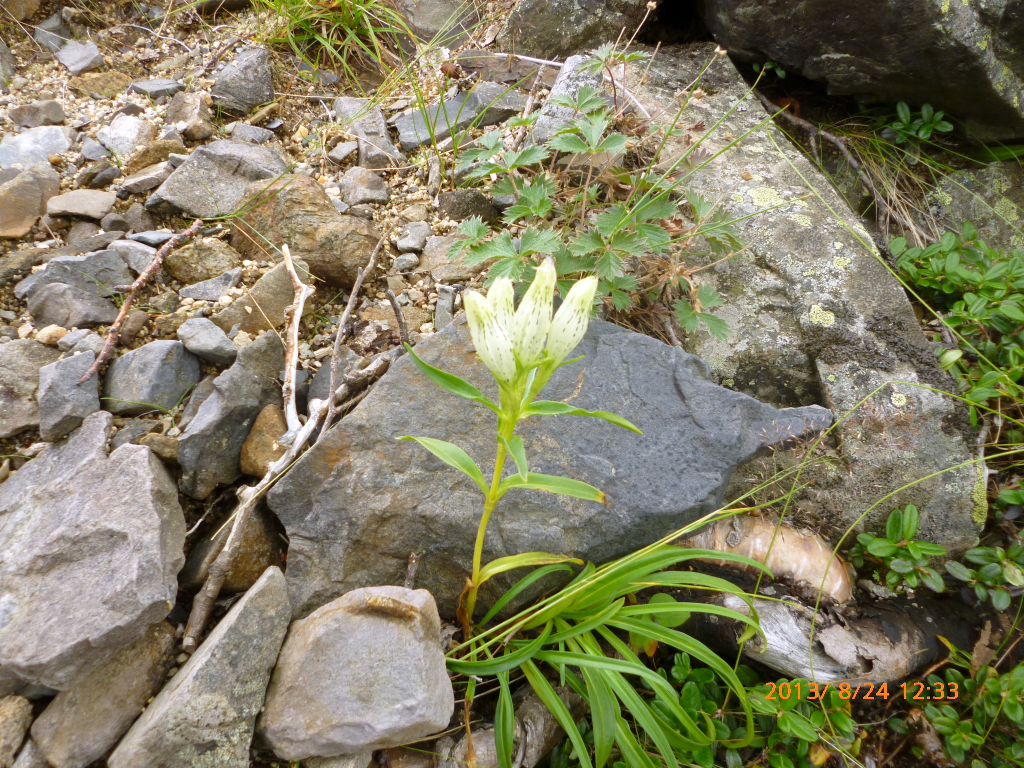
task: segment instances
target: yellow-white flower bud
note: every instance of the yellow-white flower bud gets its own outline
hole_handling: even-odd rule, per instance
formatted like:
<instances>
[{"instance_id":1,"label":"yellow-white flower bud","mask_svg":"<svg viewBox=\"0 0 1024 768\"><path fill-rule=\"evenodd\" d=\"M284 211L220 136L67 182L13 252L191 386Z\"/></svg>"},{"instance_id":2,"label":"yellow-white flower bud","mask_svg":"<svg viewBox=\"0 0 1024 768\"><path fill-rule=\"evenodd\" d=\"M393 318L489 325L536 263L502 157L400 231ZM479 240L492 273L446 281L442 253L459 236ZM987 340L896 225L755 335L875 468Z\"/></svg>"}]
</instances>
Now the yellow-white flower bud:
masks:
<instances>
[{"instance_id":1,"label":"yellow-white flower bud","mask_svg":"<svg viewBox=\"0 0 1024 768\"><path fill-rule=\"evenodd\" d=\"M514 312L514 290L512 281L508 278L503 277L494 281L487 294L487 300L495 314L499 325L510 335L513 322Z\"/></svg>"},{"instance_id":2,"label":"yellow-white flower bud","mask_svg":"<svg viewBox=\"0 0 1024 768\"><path fill-rule=\"evenodd\" d=\"M553 295L556 277L553 261L549 258L536 270L534 279L514 315L511 336L515 353L522 364L529 365L538 359L542 353L551 322L552 314Z\"/></svg>"},{"instance_id":3,"label":"yellow-white flower bud","mask_svg":"<svg viewBox=\"0 0 1024 768\"><path fill-rule=\"evenodd\" d=\"M550 327L547 340L547 348L549 355L559 362L567 357L583 338L589 324L593 302L598 286L598 277L593 276L582 279L573 285L555 315Z\"/></svg>"},{"instance_id":4,"label":"yellow-white flower bud","mask_svg":"<svg viewBox=\"0 0 1024 768\"><path fill-rule=\"evenodd\" d=\"M474 291L465 291L463 298L472 341L479 357L501 383L509 383L515 378L517 369L511 341L505 329L501 327L491 306L485 297Z\"/></svg>"}]
</instances>

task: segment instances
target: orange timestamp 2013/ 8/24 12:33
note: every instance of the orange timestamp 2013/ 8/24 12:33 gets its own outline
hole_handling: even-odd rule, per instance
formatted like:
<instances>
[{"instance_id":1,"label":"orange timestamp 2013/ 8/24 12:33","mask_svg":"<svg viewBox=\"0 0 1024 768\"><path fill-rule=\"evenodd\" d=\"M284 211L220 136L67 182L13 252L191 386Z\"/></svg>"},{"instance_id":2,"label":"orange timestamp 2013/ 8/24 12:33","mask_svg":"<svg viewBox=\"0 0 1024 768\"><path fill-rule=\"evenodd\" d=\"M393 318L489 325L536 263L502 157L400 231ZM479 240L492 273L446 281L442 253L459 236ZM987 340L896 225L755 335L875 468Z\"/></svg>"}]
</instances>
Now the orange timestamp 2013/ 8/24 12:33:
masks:
<instances>
[{"instance_id":1,"label":"orange timestamp 2013/ 8/24 12:33","mask_svg":"<svg viewBox=\"0 0 1024 768\"><path fill-rule=\"evenodd\" d=\"M888 700L890 695L887 682L877 685L867 682L843 682L820 685L814 682L800 681L787 682L783 681L778 683L767 682L768 693L765 700L787 700L795 696L799 700L813 701L823 697L830 687L836 689L843 700L857 700L866 701L878 699ZM903 698L908 701L921 701L954 700L959 698L959 687L957 683L948 683L936 682L930 685L918 681L909 683L905 682L893 687L902 692Z\"/></svg>"}]
</instances>

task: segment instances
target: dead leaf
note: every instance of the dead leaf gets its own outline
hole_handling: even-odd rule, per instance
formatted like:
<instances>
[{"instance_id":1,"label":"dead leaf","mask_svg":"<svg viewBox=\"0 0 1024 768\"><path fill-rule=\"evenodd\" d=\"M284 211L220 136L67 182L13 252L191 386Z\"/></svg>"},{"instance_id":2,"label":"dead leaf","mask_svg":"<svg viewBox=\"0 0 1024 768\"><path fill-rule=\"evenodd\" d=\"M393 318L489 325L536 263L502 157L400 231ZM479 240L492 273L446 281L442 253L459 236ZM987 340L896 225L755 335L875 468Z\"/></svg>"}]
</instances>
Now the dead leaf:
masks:
<instances>
[{"instance_id":1,"label":"dead leaf","mask_svg":"<svg viewBox=\"0 0 1024 768\"><path fill-rule=\"evenodd\" d=\"M988 646L992 636L992 626L991 621L986 620L980 633L979 637L972 650L971 665L972 673L976 672L982 667L988 664L995 655L995 651Z\"/></svg>"},{"instance_id":2,"label":"dead leaf","mask_svg":"<svg viewBox=\"0 0 1024 768\"><path fill-rule=\"evenodd\" d=\"M748 170L743 170L741 173L741 178L746 181L752 180L753 176Z\"/></svg>"}]
</instances>

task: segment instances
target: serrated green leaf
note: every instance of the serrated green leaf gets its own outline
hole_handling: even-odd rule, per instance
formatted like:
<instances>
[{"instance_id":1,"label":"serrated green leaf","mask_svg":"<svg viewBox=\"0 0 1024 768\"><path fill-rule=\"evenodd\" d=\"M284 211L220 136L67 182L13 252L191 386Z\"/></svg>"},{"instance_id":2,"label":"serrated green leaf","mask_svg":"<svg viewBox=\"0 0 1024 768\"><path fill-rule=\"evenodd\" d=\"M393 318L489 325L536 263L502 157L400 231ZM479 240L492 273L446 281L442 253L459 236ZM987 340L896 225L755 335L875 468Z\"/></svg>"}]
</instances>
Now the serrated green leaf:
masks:
<instances>
[{"instance_id":1,"label":"serrated green leaf","mask_svg":"<svg viewBox=\"0 0 1024 768\"><path fill-rule=\"evenodd\" d=\"M710 313L703 313L698 313L699 319L704 322L712 336L717 339L724 339L732 332L727 322L723 319Z\"/></svg>"},{"instance_id":2,"label":"serrated green leaf","mask_svg":"<svg viewBox=\"0 0 1024 768\"><path fill-rule=\"evenodd\" d=\"M547 146L558 151L570 153L586 153L589 149L587 143L581 137L574 133L563 133L555 136L548 140Z\"/></svg>"},{"instance_id":3,"label":"serrated green leaf","mask_svg":"<svg viewBox=\"0 0 1024 768\"><path fill-rule=\"evenodd\" d=\"M707 285L699 285L697 291L697 299L702 304L705 309L712 309L722 305L724 303L718 291L712 287Z\"/></svg>"}]
</instances>

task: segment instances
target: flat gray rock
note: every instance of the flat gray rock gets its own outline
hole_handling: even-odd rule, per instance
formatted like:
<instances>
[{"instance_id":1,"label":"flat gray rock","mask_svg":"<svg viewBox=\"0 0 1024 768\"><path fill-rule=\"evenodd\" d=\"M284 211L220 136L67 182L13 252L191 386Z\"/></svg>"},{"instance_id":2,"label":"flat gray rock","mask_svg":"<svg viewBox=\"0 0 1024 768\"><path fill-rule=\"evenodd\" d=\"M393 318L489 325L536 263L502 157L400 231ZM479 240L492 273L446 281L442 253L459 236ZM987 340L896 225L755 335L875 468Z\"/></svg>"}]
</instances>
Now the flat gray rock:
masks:
<instances>
[{"instance_id":1,"label":"flat gray rock","mask_svg":"<svg viewBox=\"0 0 1024 768\"><path fill-rule=\"evenodd\" d=\"M111 211L116 201L116 194L94 190L78 189L50 198L47 204L47 214L53 217L77 217L100 220Z\"/></svg>"},{"instance_id":2,"label":"flat gray rock","mask_svg":"<svg viewBox=\"0 0 1024 768\"><path fill-rule=\"evenodd\" d=\"M126 239L116 241L110 244L109 249L117 253L133 272L139 274L149 267L156 252L155 248L133 240Z\"/></svg>"},{"instance_id":3,"label":"flat gray rock","mask_svg":"<svg viewBox=\"0 0 1024 768\"><path fill-rule=\"evenodd\" d=\"M271 567L231 609L194 654L134 724L108 760L109 768L248 768L255 720L263 704L266 687L290 622L290 608L283 577L279 568Z\"/></svg>"},{"instance_id":4,"label":"flat gray rock","mask_svg":"<svg viewBox=\"0 0 1024 768\"><path fill-rule=\"evenodd\" d=\"M130 284L133 280L132 275L119 255L114 250L106 250L79 256L62 256L51 259L44 270L34 273L15 286L15 295L19 298L31 298L42 287L51 283L61 283L74 287L83 293L103 297L114 295L116 286Z\"/></svg>"},{"instance_id":5,"label":"flat gray rock","mask_svg":"<svg viewBox=\"0 0 1024 768\"><path fill-rule=\"evenodd\" d=\"M50 125L59 125L65 121L65 113L60 103L51 99L31 103L10 109L7 114L13 122L22 127L29 128Z\"/></svg>"},{"instance_id":6,"label":"flat gray rock","mask_svg":"<svg viewBox=\"0 0 1024 768\"><path fill-rule=\"evenodd\" d=\"M335 100L333 107L336 117L358 140L358 165L372 169L381 169L405 163L405 157L392 143L382 110L378 107L370 105L369 100L351 97L341 97Z\"/></svg>"},{"instance_id":7,"label":"flat gray rock","mask_svg":"<svg viewBox=\"0 0 1024 768\"><path fill-rule=\"evenodd\" d=\"M0 169L9 168L15 164L20 164L26 168L39 163L48 163L51 155L61 155L68 151L72 144L72 130L62 126L40 126L16 135L8 133L0 143Z\"/></svg>"},{"instance_id":8,"label":"flat gray rock","mask_svg":"<svg viewBox=\"0 0 1024 768\"><path fill-rule=\"evenodd\" d=\"M40 752L53 768L84 768L105 755L116 743L142 711L148 700L157 694L165 681L167 672L173 662L176 645L173 628L166 622L160 622L147 630L139 639L119 650L56 697L32 724L32 738Z\"/></svg>"},{"instance_id":9,"label":"flat gray rock","mask_svg":"<svg viewBox=\"0 0 1024 768\"><path fill-rule=\"evenodd\" d=\"M274 132L267 129L240 122L236 122L233 127L230 135L234 140L258 144L262 144L274 138Z\"/></svg>"},{"instance_id":10,"label":"flat gray rock","mask_svg":"<svg viewBox=\"0 0 1024 768\"><path fill-rule=\"evenodd\" d=\"M385 204L390 198L390 191L387 185L379 175L371 170L357 165L346 172L339 183L342 198L348 205L359 205L369 203Z\"/></svg>"},{"instance_id":11,"label":"flat gray rock","mask_svg":"<svg viewBox=\"0 0 1024 768\"><path fill-rule=\"evenodd\" d=\"M41 215L46 212L46 202L60 191L60 177L48 163L40 163L19 173L14 171L14 177L6 181L0 180L0 238L19 238L29 233Z\"/></svg>"},{"instance_id":12,"label":"flat gray rock","mask_svg":"<svg viewBox=\"0 0 1024 768\"><path fill-rule=\"evenodd\" d=\"M82 140L81 151L85 159L92 161L103 159L111 156L111 153L101 144L91 137L86 137Z\"/></svg>"},{"instance_id":13,"label":"flat gray rock","mask_svg":"<svg viewBox=\"0 0 1024 768\"><path fill-rule=\"evenodd\" d=\"M56 54L57 60L66 67L73 76L102 67L104 63L103 57L95 43L91 41L83 42L71 41L62 47Z\"/></svg>"},{"instance_id":14,"label":"flat gray rock","mask_svg":"<svg viewBox=\"0 0 1024 768\"><path fill-rule=\"evenodd\" d=\"M179 339L188 350L202 359L221 365L233 365L238 355L239 349L227 336L224 331L207 318L198 318L191 318L179 327L177 334Z\"/></svg>"},{"instance_id":15,"label":"flat gray rock","mask_svg":"<svg viewBox=\"0 0 1024 768\"><path fill-rule=\"evenodd\" d=\"M427 222L411 222L403 228L395 245L397 250L401 253L420 252L424 249L428 237L433 236L433 230ZM399 269L396 259L396 270L401 271L407 271L416 266Z\"/></svg>"},{"instance_id":16,"label":"flat gray rock","mask_svg":"<svg viewBox=\"0 0 1024 768\"><path fill-rule=\"evenodd\" d=\"M291 626L269 686L258 730L279 759L291 761L315 757L333 757L406 744L446 728L454 710L454 694L445 666L440 636L440 620L433 597L427 590L412 590L392 585L353 590Z\"/></svg>"},{"instance_id":17,"label":"flat gray rock","mask_svg":"<svg viewBox=\"0 0 1024 768\"><path fill-rule=\"evenodd\" d=\"M57 52L72 39L72 33L65 25L61 15L59 12L52 15L38 24L33 34L33 39L53 53Z\"/></svg>"},{"instance_id":18,"label":"flat gray rock","mask_svg":"<svg viewBox=\"0 0 1024 768\"><path fill-rule=\"evenodd\" d=\"M340 165L346 161L352 153L357 151L359 146L358 141L344 141L337 144L328 154L328 158L333 162Z\"/></svg>"},{"instance_id":19,"label":"flat gray rock","mask_svg":"<svg viewBox=\"0 0 1024 768\"><path fill-rule=\"evenodd\" d=\"M138 194L156 188L166 180L173 170L168 162L162 162L148 166L126 178L120 184L120 188L132 194Z\"/></svg>"},{"instance_id":20,"label":"flat gray rock","mask_svg":"<svg viewBox=\"0 0 1024 768\"><path fill-rule=\"evenodd\" d=\"M179 439L179 463L182 469L180 490L195 498L206 498L218 485L232 482L241 476L240 461L241 449L257 417L264 406L273 403L280 405L281 391L278 376L284 365L284 351L279 335L268 330L244 348L239 349L235 363L215 379L212 391L202 403Z\"/></svg>"},{"instance_id":21,"label":"flat gray rock","mask_svg":"<svg viewBox=\"0 0 1024 768\"><path fill-rule=\"evenodd\" d=\"M243 270L240 266L228 271L217 277L184 287L179 291L179 295L184 298L189 298L200 300L214 301L227 294L228 290L238 285L242 277Z\"/></svg>"},{"instance_id":22,"label":"flat gray rock","mask_svg":"<svg viewBox=\"0 0 1024 768\"><path fill-rule=\"evenodd\" d=\"M133 155L137 148L150 141L154 134L153 124L136 116L127 114L119 114L110 124L97 132L97 140L115 155L125 162Z\"/></svg>"},{"instance_id":23,"label":"flat gray rock","mask_svg":"<svg viewBox=\"0 0 1024 768\"><path fill-rule=\"evenodd\" d=\"M155 249L169 240L175 235L172 232L157 230L132 233L128 235L128 239L146 245Z\"/></svg>"},{"instance_id":24,"label":"flat gray rock","mask_svg":"<svg viewBox=\"0 0 1024 768\"><path fill-rule=\"evenodd\" d=\"M477 85L471 92L458 95L437 105L415 110L398 118L395 125L399 132L399 140L403 150L410 151L428 143L441 141L472 126L483 127L500 123L523 111L528 98L516 90L496 83L485 82Z\"/></svg>"},{"instance_id":25,"label":"flat gray rock","mask_svg":"<svg viewBox=\"0 0 1024 768\"><path fill-rule=\"evenodd\" d=\"M184 85L178 81L165 78L157 78L146 80L133 82L129 89L129 93L139 93L147 96L152 99L156 99L162 97L169 97L173 96L177 93L184 90Z\"/></svg>"},{"instance_id":26,"label":"flat gray rock","mask_svg":"<svg viewBox=\"0 0 1024 768\"><path fill-rule=\"evenodd\" d=\"M60 439L79 426L88 415L100 410L98 386L98 377L94 376L80 387L78 382L95 360L93 352L83 352L42 367L39 372L39 388L37 398L39 403L40 421L40 435L43 440L51 442Z\"/></svg>"},{"instance_id":27,"label":"flat gray rock","mask_svg":"<svg viewBox=\"0 0 1024 768\"><path fill-rule=\"evenodd\" d=\"M484 561L529 551L548 551L602 563L636 550L719 507L734 467L769 446L828 427L832 414L817 406L781 410L710 383L705 362L652 338L595 320L575 354L586 358L557 372L543 394L547 400L572 400L579 408L608 410L634 422L646 434L637 435L596 419L569 416L529 420L520 428L535 471L583 480L606 492L607 506L534 491L511 492L496 507L484 549ZM403 356L360 404L309 451L271 491L267 500L286 528L290 538L288 582L297 618L351 589L400 580L410 551L423 552L417 581L433 593L443 616L454 616L461 585L471 569L472 549L482 499L474 484L413 443L398 440L403 434L453 440L477 461L485 475L492 470L494 415L483 407L468 407L436 388ZM416 346L421 357L496 396L496 386L472 348L463 316ZM493 578L481 590L481 608L509 588L522 574L511 573Z\"/></svg>"},{"instance_id":28,"label":"flat gray rock","mask_svg":"<svg viewBox=\"0 0 1024 768\"><path fill-rule=\"evenodd\" d=\"M53 324L63 327L91 328L113 323L117 316L119 310L112 302L89 291L63 283L55 282L44 285L32 294L28 301L28 310L35 323L42 327Z\"/></svg>"},{"instance_id":29,"label":"flat gray rock","mask_svg":"<svg viewBox=\"0 0 1024 768\"><path fill-rule=\"evenodd\" d=\"M234 212L243 198L247 185L253 181L276 178L286 170L286 164L272 151L259 145L230 140L220 140L197 148L189 156L150 197L146 204L147 209L157 212L182 212L195 217L213 217Z\"/></svg>"},{"instance_id":30,"label":"flat gray rock","mask_svg":"<svg viewBox=\"0 0 1024 768\"><path fill-rule=\"evenodd\" d=\"M41 368L57 360L60 352L35 340L18 339L0 345L0 438L6 438L39 424L39 410L36 396Z\"/></svg>"},{"instance_id":31,"label":"flat gray rock","mask_svg":"<svg viewBox=\"0 0 1024 768\"><path fill-rule=\"evenodd\" d=\"M568 57L560 70L541 111L541 113L531 129L533 139L536 144L544 144L575 117L572 108L555 104L554 98L574 98L583 85L599 90L602 88L602 75L581 70L588 57L583 54Z\"/></svg>"},{"instance_id":32,"label":"flat gray rock","mask_svg":"<svg viewBox=\"0 0 1024 768\"><path fill-rule=\"evenodd\" d=\"M124 445L107 455L105 448L112 424L112 415L102 411L92 414L68 438L49 446L0 485L0 604L6 605L5 622L0 628L0 666L31 682L62 690L115 651L137 639L168 614L177 596L177 574L183 564L185 522L171 476L151 451L144 446Z\"/></svg>"},{"instance_id":33,"label":"flat gray rock","mask_svg":"<svg viewBox=\"0 0 1024 768\"><path fill-rule=\"evenodd\" d=\"M235 55L216 75L211 95L218 106L229 112L247 114L260 105L273 101L274 95L270 52L262 48L248 48Z\"/></svg>"},{"instance_id":34,"label":"flat gray rock","mask_svg":"<svg viewBox=\"0 0 1024 768\"><path fill-rule=\"evenodd\" d=\"M103 407L116 415L135 415L161 409L169 410L177 406L185 395L200 379L200 366L197 358L178 341L157 340L123 354L111 363L104 378L103 393Z\"/></svg>"}]
</instances>

